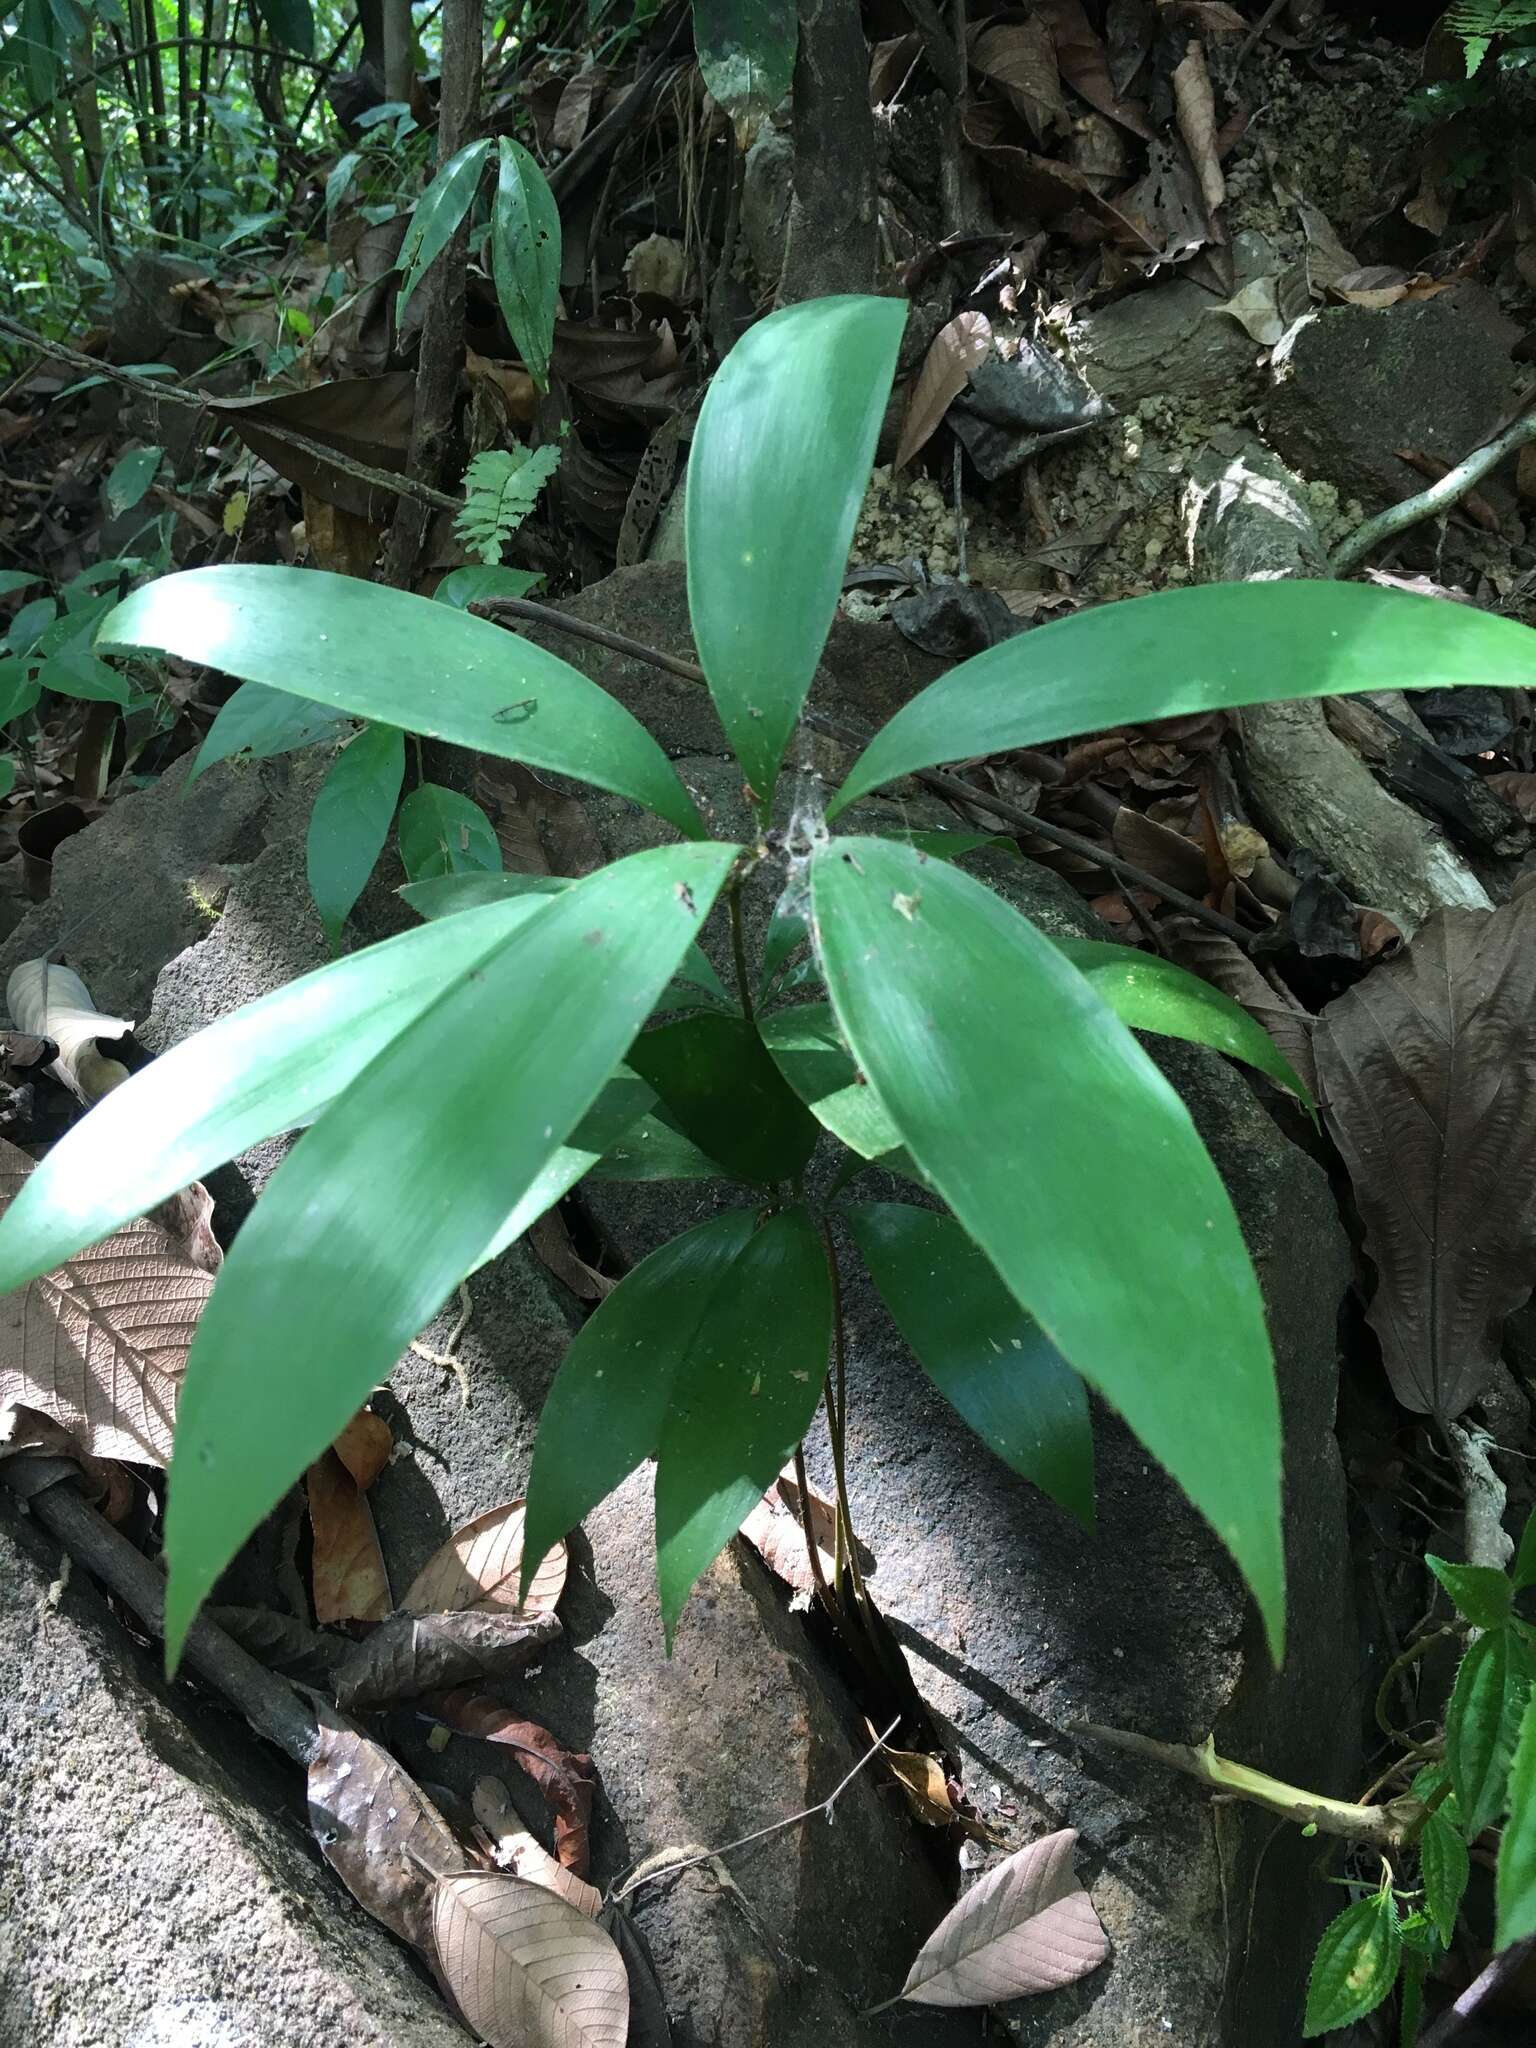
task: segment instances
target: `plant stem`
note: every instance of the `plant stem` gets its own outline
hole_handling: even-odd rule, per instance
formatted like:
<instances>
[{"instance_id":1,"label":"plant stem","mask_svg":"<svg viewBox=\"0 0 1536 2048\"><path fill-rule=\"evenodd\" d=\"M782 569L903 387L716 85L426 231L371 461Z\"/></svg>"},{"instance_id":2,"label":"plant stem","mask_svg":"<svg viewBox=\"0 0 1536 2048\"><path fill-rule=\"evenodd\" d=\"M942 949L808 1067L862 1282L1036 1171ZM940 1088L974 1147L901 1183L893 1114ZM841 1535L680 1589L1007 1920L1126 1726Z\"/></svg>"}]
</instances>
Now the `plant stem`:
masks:
<instances>
[{"instance_id":1,"label":"plant stem","mask_svg":"<svg viewBox=\"0 0 1536 2048\"><path fill-rule=\"evenodd\" d=\"M1367 1844L1382 1853L1405 1846L1424 1813L1422 1802L1407 1796L1376 1806L1333 1800L1218 1756L1211 1736L1199 1745L1167 1743L1132 1732L1076 1721L1072 1731L1111 1749L1146 1758L1190 1776L1217 1791L1255 1803L1299 1825L1315 1827L1320 1833Z\"/></svg>"},{"instance_id":2,"label":"plant stem","mask_svg":"<svg viewBox=\"0 0 1536 2048\"><path fill-rule=\"evenodd\" d=\"M853 1526L846 1477L846 1347L841 1282L834 1240L828 1223L824 1220L820 1227L832 1290L832 1357L827 1386L828 1425L834 1471L839 1534L851 1581L860 1604L868 1604L869 1598L859 1563L857 1538Z\"/></svg>"},{"instance_id":3,"label":"plant stem","mask_svg":"<svg viewBox=\"0 0 1536 2048\"><path fill-rule=\"evenodd\" d=\"M742 877L738 876L732 880L728 896L728 903L734 966L743 1014L749 1023L753 1020L754 1012L746 952L744 925L740 899Z\"/></svg>"},{"instance_id":4,"label":"plant stem","mask_svg":"<svg viewBox=\"0 0 1536 2048\"><path fill-rule=\"evenodd\" d=\"M803 1445L797 1444L794 1454L794 1466L796 1481L800 1494L800 1516L807 1546L809 1567L817 1593L828 1611L835 1611L835 1600L831 1589L826 1581L814 1528L811 1492L804 1457Z\"/></svg>"},{"instance_id":5,"label":"plant stem","mask_svg":"<svg viewBox=\"0 0 1536 2048\"><path fill-rule=\"evenodd\" d=\"M1528 413L1487 444L1475 450L1430 487L1366 520L1336 548L1329 562L1334 576L1344 575L1357 566L1376 545L1454 505L1514 450L1536 439L1536 411Z\"/></svg>"},{"instance_id":6,"label":"plant stem","mask_svg":"<svg viewBox=\"0 0 1536 2048\"><path fill-rule=\"evenodd\" d=\"M1436 1643L1458 1632L1452 1625L1445 1625L1420 1638L1399 1655L1388 1668L1378 1689L1375 1704L1375 1719L1383 1734L1393 1740L1401 1739L1403 1732L1392 1725L1388 1717L1388 1693L1394 1681L1413 1666Z\"/></svg>"}]
</instances>

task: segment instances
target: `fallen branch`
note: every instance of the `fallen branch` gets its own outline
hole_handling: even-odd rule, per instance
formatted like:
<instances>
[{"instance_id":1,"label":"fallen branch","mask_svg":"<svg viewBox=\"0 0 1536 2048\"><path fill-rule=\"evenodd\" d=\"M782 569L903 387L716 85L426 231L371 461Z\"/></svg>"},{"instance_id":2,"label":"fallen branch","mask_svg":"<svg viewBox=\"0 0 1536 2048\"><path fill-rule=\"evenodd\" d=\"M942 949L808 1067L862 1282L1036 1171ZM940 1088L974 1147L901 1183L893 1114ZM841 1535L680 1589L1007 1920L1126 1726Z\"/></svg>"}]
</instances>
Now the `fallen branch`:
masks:
<instances>
[{"instance_id":1,"label":"fallen branch","mask_svg":"<svg viewBox=\"0 0 1536 2048\"><path fill-rule=\"evenodd\" d=\"M1467 1562L1501 1571L1507 1567L1514 1552L1514 1544L1502 1525L1507 1499L1506 1487L1488 1457L1494 1441L1485 1431L1451 1421L1444 1424L1444 1432L1450 1448L1464 1502L1464 1544Z\"/></svg>"},{"instance_id":2,"label":"fallen branch","mask_svg":"<svg viewBox=\"0 0 1536 2048\"><path fill-rule=\"evenodd\" d=\"M1358 565L1378 544L1447 509L1469 494L1479 481L1515 450L1536 440L1536 411L1527 413L1490 442L1472 452L1431 486L1366 520L1332 552L1329 565L1334 576L1343 576Z\"/></svg>"},{"instance_id":3,"label":"fallen branch","mask_svg":"<svg viewBox=\"0 0 1536 2048\"><path fill-rule=\"evenodd\" d=\"M1258 1805L1294 1823L1321 1833L1365 1844L1382 1852L1399 1850L1414 1839L1426 1812L1422 1802L1406 1795L1377 1807L1330 1799L1219 1756L1212 1735L1199 1745L1164 1742L1132 1732L1084 1722L1071 1723L1072 1731L1104 1747L1147 1759L1192 1777L1214 1791Z\"/></svg>"}]
</instances>

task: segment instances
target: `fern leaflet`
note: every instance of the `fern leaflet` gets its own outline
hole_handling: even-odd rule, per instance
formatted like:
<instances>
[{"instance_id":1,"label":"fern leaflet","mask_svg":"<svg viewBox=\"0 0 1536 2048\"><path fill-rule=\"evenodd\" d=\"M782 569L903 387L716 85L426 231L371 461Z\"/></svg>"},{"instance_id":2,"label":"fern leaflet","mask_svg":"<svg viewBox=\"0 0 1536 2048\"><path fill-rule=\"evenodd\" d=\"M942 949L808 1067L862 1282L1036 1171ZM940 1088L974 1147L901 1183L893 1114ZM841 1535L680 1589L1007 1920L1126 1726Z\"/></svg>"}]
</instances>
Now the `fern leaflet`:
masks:
<instances>
[{"instance_id":1,"label":"fern leaflet","mask_svg":"<svg viewBox=\"0 0 1536 2048\"><path fill-rule=\"evenodd\" d=\"M1467 73L1470 78L1479 69L1493 40L1498 36L1536 27L1536 0L1454 0L1443 19L1443 25L1457 35L1465 44Z\"/></svg>"},{"instance_id":2,"label":"fern leaflet","mask_svg":"<svg viewBox=\"0 0 1536 2048\"><path fill-rule=\"evenodd\" d=\"M542 487L560 463L559 445L549 444L536 449L489 450L473 458L463 479L467 499L454 524L457 535L488 567L498 565L506 542L532 510Z\"/></svg>"}]
</instances>

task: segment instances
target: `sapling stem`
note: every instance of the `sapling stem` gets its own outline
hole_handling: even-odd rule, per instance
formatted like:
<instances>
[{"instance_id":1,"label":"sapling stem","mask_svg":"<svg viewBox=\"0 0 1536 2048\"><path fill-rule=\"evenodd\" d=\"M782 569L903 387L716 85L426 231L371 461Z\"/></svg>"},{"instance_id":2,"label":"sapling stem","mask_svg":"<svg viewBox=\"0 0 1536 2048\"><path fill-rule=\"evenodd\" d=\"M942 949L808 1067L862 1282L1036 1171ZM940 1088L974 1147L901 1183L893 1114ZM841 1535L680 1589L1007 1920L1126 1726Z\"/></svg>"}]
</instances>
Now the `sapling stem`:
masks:
<instances>
[{"instance_id":1,"label":"sapling stem","mask_svg":"<svg viewBox=\"0 0 1536 2048\"><path fill-rule=\"evenodd\" d=\"M814 1527L811 1491L807 1474L802 1444L797 1444L794 1454L794 1469L800 1496L800 1516L807 1546L809 1567L816 1590L825 1608L830 1612L835 1609L834 1597L825 1577Z\"/></svg>"},{"instance_id":2,"label":"sapling stem","mask_svg":"<svg viewBox=\"0 0 1536 2048\"><path fill-rule=\"evenodd\" d=\"M740 900L741 880L740 876L733 878L729 889L728 904L734 966L743 1013L750 1023L754 1015L750 978L747 961L743 918Z\"/></svg>"},{"instance_id":3,"label":"sapling stem","mask_svg":"<svg viewBox=\"0 0 1536 2048\"><path fill-rule=\"evenodd\" d=\"M841 1283L835 1245L829 1225L823 1220L821 1230L832 1290L832 1356L827 1385L827 1406L835 1485L840 1544L846 1559L849 1576L860 1604L867 1604L869 1598L858 1560L858 1545L852 1521L846 1478L845 1448L846 1434L846 1348Z\"/></svg>"}]
</instances>

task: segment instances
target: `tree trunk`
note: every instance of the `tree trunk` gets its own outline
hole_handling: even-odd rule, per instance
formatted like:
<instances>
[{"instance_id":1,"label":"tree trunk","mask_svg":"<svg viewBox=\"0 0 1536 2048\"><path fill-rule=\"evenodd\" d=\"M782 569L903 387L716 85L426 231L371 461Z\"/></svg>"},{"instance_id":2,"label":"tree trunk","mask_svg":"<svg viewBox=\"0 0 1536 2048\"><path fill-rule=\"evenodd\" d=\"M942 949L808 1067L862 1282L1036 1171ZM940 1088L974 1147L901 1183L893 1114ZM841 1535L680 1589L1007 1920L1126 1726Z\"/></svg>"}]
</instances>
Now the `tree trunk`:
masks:
<instances>
[{"instance_id":1,"label":"tree trunk","mask_svg":"<svg viewBox=\"0 0 1536 2048\"><path fill-rule=\"evenodd\" d=\"M869 57L857 0L800 0L798 48L793 81L793 173L787 244L779 297L783 304L829 294L872 292L877 274L877 189L875 125L868 94Z\"/></svg>"}]
</instances>

